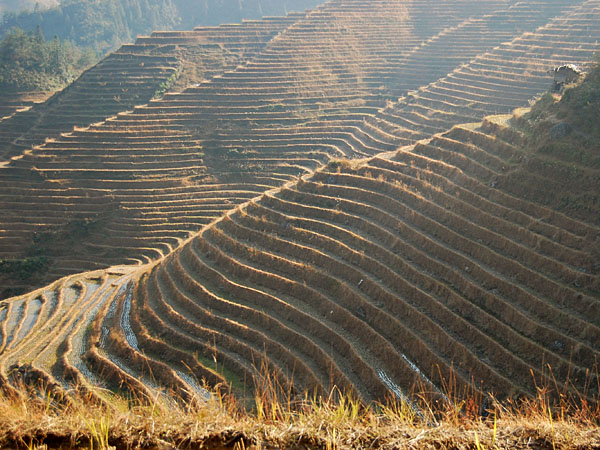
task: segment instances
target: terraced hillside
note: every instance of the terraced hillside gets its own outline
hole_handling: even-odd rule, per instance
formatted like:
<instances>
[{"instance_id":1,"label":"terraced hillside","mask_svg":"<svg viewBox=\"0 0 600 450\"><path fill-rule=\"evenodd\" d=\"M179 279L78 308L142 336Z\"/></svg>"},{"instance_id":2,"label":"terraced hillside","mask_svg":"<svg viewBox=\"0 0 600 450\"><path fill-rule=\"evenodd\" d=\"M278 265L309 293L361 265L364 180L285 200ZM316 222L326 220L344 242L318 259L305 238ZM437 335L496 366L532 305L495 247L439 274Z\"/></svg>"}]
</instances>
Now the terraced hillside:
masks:
<instances>
[{"instance_id":1,"label":"terraced hillside","mask_svg":"<svg viewBox=\"0 0 600 450\"><path fill-rule=\"evenodd\" d=\"M459 67L444 77L428 85L410 92L396 104L384 111L372 122L373 126L384 129L398 138L397 144L408 144L446 130L455 123L479 121L485 114L508 113L524 99L529 99L547 89L547 67L554 67L562 61L570 61L585 65L597 51L598 27L596 27L598 2L589 0L574 8L567 14L537 29L535 33L525 33L512 41L505 43Z\"/></svg>"},{"instance_id":2,"label":"terraced hillside","mask_svg":"<svg viewBox=\"0 0 600 450\"><path fill-rule=\"evenodd\" d=\"M214 76L232 68L258 51L273 37L303 14L292 14L285 18L274 18L261 21L247 21L240 25L227 25L196 30L191 32L158 32L149 37L141 37L135 45L125 45L85 73L72 85L43 104L0 124L0 142L3 146L0 155L4 158L43 143L45 139L59 136L62 132L72 131L73 127L90 125L149 101L154 96L161 95L181 77L184 82L193 82Z\"/></svg>"},{"instance_id":3,"label":"terraced hillside","mask_svg":"<svg viewBox=\"0 0 600 450\"><path fill-rule=\"evenodd\" d=\"M186 398L205 395L201 379L214 386L227 381L240 396L251 387L258 371L267 368L286 390L328 390L334 385L357 394L365 401L409 393L415 384L437 391L445 380L454 379L458 389L478 389L503 396L535 392L543 377L569 382L565 392L591 400L597 398L600 327L600 228L590 220L577 220L526 198L501 181L519 172L521 184L534 190L544 181L529 160L548 160L532 152L529 128L510 128L506 116L495 116L478 124L462 125L412 146L363 161L337 161L280 189L272 190L223 216L159 262L137 270L121 267L67 278L31 294L5 302L0 313L2 336L2 376L5 381L45 382L59 391L76 382L84 391L94 384L153 396L166 388ZM586 167L599 179L600 165ZM573 162L567 158L560 164L571 167ZM48 332L52 339L39 339Z\"/></svg>"},{"instance_id":4,"label":"terraced hillside","mask_svg":"<svg viewBox=\"0 0 600 450\"><path fill-rule=\"evenodd\" d=\"M28 263L40 257L48 270L5 277L5 296L79 271L127 263L146 263L168 254L179 242L231 208L327 163L331 158L368 156L391 150L461 122L479 120L490 111L506 111L526 104L531 96L546 89L551 80L545 70L563 62L589 62L598 38L598 2L512 2L508 1L470 2L371 2L331 1L311 12L189 32L156 33L124 48L84 75L70 89L42 107L48 110L33 121L18 113L0 129L10 143L2 148L14 156L0 171L0 196L4 209L0 239L0 258ZM118 69L129 58L158 58L160 69L143 61L127 67L128 84L147 72L179 73L174 92L98 123L46 139L59 122L67 127L97 121L121 108L116 100L124 86L97 78ZM211 49L218 55L235 55L225 63L204 67ZM127 96L126 107L150 97L158 83L152 81L144 97ZM100 98L109 99L98 111L86 107ZM164 70L164 57L173 65ZM44 139L45 144L23 150Z\"/></svg>"},{"instance_id":5,"label":"terraced hillside","mask_svg":"<svg viewBox=\"0 0 600 450\"><path fill-rule=\"evenodd\" d=\"M3 97L0 100L0 120L4 120L20 110L32 107L35 104L45 101L52 93L40 92L19 92L17 93L3 93Z\"/></svg>"},{"instance_id":6,"label":"terraced hillside","mask_svg":"<svg viewBox=\"0 0 600 450\"><path fill-rule=\"evenodd\" d=\"M0 243L1 268L13 278L4 285L16 289L92 268L114 267L61 278L49 286L0 303L0 380L5 387L42 381L57 391L96 385L152 397L170 391L187 398L206 395L202 385L229 386L242 397L265 368L285 391L328 390L334 385L368 400L408 394L416 384L439 395L445 380L454 380L457 388L494 392L501 397L536 392L540 379L569 380L565 392L591 401L597 398L600 327L600 229L597 195L600 176L593 120L597 71L555 106L549 93L533 113L501 117L551 86L546 70L564 62L587 63L593 59L600 36L600 0L580 2L488 2L477 11L470 2L432 3L333 1L305 14L183 33L157 33L121 50L153 52L166 47L200 63L205 50L194 53L187 43L199 40L205 48L216 29L232 37L220 40L238 51L240 64L186 88L200 65L181 63L177 91L105 120L46 141L13 157L0 171L2 211ZM262 30L254 46L248 27ZM580 152L560 150L571 145L585 145ZM556 182L568 172L567 190ZM270 36L272 22L281 25L280 31ZM540 138L553 134L554 147Z\"/></svg>"},{"instance_id":7,"label":"terraced hillside","mask_svg":"<svg viewBox=\"0 0 600 450\"><path fill-rule=\"evenodd\" d=\"M388 157L357 164L335 164L278 191L268 193L219 220L142 276L131 311L146 325L143 330L176 350L195 348L208 340L221 352L225 367L229 358L246 362L238 377L244 379L262 348L285 386L292 378L300 390L336 386L354 387L364 399L381 398L398 385L406 393L417 380L439 387L455 373L457 386L467 389L470 384L505 395L523 392L534 394L548 364L557 380L570 379L571 386L594 397L595 391L586 392L586 386L598 384L589 371L598 363L600 330L600 268L597 263L600 229L490 186L490 179L504 168L520 169L519 133L486 121L480 128L455 127L449 132ZM143 347L145 355L160 359L160 354Z\"/></svg>"},{"instance_id":8,"label":"terraced hillside","mask_svg":"<svg viewBox=\"0 0 600 450\"><path fill-rule=\"evenodd\" d=\"M438 388L453 378L460 389L474 386L503 395L534 394L545 376L568 384L571 395L597 399L597 368L600 355L600 230L595 209L579 211L579 220L544 206L537 192L561 194L563 173L578 171L582 193L597 197L597 190L587 184L600 179L600 165L584 156L576 163L571 152L550 154L538 144L540 130L550 128L534 114L529 125L518 119L521 128L508 127L507 116L493 116L478 124L462 125L407 148L365 161L329 163L328 167L283 188L271 191L226 215L142 275L132 306L145 326L139 330L172 347L167 353L198 347L208 340L224 365L244 381L254 369L261 349L284 387L292 382L299 390L330 389L333 384L356 392L364 399L382 398L391 391L408 393L416 382ZM587 132L596 126L577 124L574 106L587 102L593 110L598 104L598 68L588 83L564 99L572 113L563 115L576 129L569 143L584 152L597 152L598 142L586 148ZM145 355L160 360L162 354L153 347L140 347Z\"/></svg>"}]
</instances>

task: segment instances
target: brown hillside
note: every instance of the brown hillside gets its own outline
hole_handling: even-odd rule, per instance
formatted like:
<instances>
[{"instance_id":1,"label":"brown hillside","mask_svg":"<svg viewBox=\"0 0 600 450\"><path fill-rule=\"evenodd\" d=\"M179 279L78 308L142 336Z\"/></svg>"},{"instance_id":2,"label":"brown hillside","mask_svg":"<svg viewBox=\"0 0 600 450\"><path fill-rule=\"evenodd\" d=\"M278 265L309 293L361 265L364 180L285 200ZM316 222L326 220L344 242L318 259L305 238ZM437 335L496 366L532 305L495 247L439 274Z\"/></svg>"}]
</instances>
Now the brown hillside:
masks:
<instances>
[{"instance_id":1,"label":"brown hillside","mask_svg":"<svg viewBox=\"0 0 600 450\"><path fill-rule=\"evenodd\" d=\"M600 71L596 69L587 76L585 83L567 90L559 102L554 94L547 93L529 114L519 118L517 125L527 135L527 145L531 149L524 164L518 168L497 179L506 189L524 196L532 201L542 203L567 214L600 225L600 155L598 151L598 142L600 142L600 129L596 126L600 121L600 110L597 106L600 95ZM596 243L595 259L600 262L600 246ZM533 175L539 180L537 189L529 181Z\"/></svg>"},{"instance_id":2,"label":"brown hillside","mask_svg":"<svg viewBox=\"0 0 600 450\"><path fill-rule=\"evenodd\" d=\"M266 372L289 397L336 388L367 403L393 396L407 401L414 390L429 392L433 400L464 392L481 401L488 392L501 399L540 395L539 386L549 386L548 395L589 405L598 400L600 341L600 226L597 219L597 69L560 98L547 95L529 112L501 116L551 86L547 70L563 62L591 63L600 37L600 1L512 3L490 2L479 10L459 1L441 5L432 21L432 2L369 2L339 0L303 14L210 29L232 34L218 48L238 48L240 64L198 83L203 73L196 65L182 66L179 89L131 110L48 140L11 158L0 170L2 208L0 245L5 294L56 279L51 285L0 302L0 386L9 394L15 389L44 386L60 397L74 389L101 403L113 392L132 394L142 401L172 395L188 401L209 396L204 385L245 398ZM186 33L157 33L136 43L150 53L164 46L190 54L189 40L207 45L201 29ZM70 95L67 91L42 107L53 108ZM48 114L22 136L36 136ZM423 69L423 58L440 62L432 72ZM253 57L242 59L249 44ZM271 36L272 23L282 28Z\"/></svg>"},{"instance_id":3,"label":"brown hillside","mask_svg":"<svg viewBox=\"0 0 600 450\"><path fill-rule=\"evenodd\" d=\"M502 396L536 392L536 386L550 369L559 382L569 379L571 392L596 397L597 380L588 372L598 364L600 329L599 275L590 243L599 238L600 229L589 223L576 220L489 185L491 177L506 165L519 166L518 135L488 122L476 130L459 127L388 159L376 158L360 165L336 164L284 189L270 193L218 221L143 276L133 298L132 314L140 314L140 334L154 336L175 351L199 347L207 341L224 366L239 374L234 380L246 380L262 350L284 385L293 382L300 389L329 389L331 384L357 390L362 399L382 398L390 388L409 392L416 381L439 386L454 373L458 387L467 390L472 383ZM142 346L147 357L160 358L160 354ZM246 360L246 367L239 367L239 359Z\"/></svg>"},{"instance_id":4,"label":"brown hillside","mask_svg":"<svg viewBox=\"0 0 600 450\"><path fill-rule=\"evenodd\" d=\"M242 24L201 28L187 32L156 32L150 37L139 37L137 44L125 45L92 68L83 73L78 80L43 104L35 107L25 114L19 114L0 125L0 154L5 159L24 150L43 143L48 138L58 137L61 133L102 121L118 113L132 109L136 105L143 104L172 87L180 77L183 82L192 83L220 74L260 51L272 37L303 15L292 14L285 18L274 18L261 21L247 21Z\"/></svg>"}]
</instances>

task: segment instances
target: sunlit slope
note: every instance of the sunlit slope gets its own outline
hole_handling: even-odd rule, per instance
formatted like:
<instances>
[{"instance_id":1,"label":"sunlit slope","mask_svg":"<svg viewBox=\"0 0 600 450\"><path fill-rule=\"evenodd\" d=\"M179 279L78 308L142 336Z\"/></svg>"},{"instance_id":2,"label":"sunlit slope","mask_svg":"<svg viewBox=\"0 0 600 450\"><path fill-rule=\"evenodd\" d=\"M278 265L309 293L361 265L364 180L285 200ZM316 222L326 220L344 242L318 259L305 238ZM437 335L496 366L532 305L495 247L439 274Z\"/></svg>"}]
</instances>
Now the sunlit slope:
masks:
<instances>
[{"instance_id":1,"label":"sunlit slope","mask_svg":"<svg viewBox=\"0 0 600 450\"><path fill-rule=\"evenodd\" d=\"M525 33L517 38L481 55L437 81L409 93L396 104L379 114L375 122L369 122L375 127L385 129L400 139L395 142L407 144L443 131L456 123L480 120L485 114L508 113L518 104L525 104L527 100L548 88L547 69L566 62L583 64L587 61L591 61L598 50L598 9L600 2L588 1L575 8L568 14L553 20L533 33Z\"/></svg>"},{"instance_id":2,"label":"sunlit slope","mask_svg":"<svg viewBox=\"0 0 600 450\"><path fill-rule=\"evenodd\" d=\"M44 101L52 94L45 92L18 92L14 93L3 93L2 99L0 99L0 122L7 119L18 111L30 108L36 104Z\"/></svg>"},{"instance_id":3,"label":"sunlit slope","mask_svg":"<svg viewBox=\"0 0 600 450\"><path fill-rule=\"evenodd\" d=\"M102 358L101 350L95 351L89 344L91 324L100 311L105 311L117 296L124 296L131 269L114 268L108 271L75 276L73 279L66 278L46 288L33 292L27 296L4 303L0 312L2 337L1 349L2 379L4 385L8 376L14 384L20 381L33 385L44 385L52 389L66 389L75 384L80 385L80 390L92 383L96 386L107 386L113 379L109 370L102 370L102 378L95 377L101 372L92 373L88 368L88 364L97 364L92 367L103 367L103 363L112 368L115 364ZM88 351L93 355L84 362L84 354ZM117 389L119 385L117 380L111 387ZM119 374L119 378L123 378L124 374Z\"/></svg>"},{"instance_id":4,"label":"sunlit slope","mask_svg":"<svg viewBox=\"0 0 600 450\"><path fill-rule=\"evenodd\" d=\"M597 383L595 372L600 354L600 270L597 259L600 231L592 215L577 220L529 199L524 188L522 195L498 180L519 178L521 186L561 191L528 162L536 156L527 129L510 129L503 118L486 120L478 126L462 126L394 154L357 163L331 163L327 168L279 190L269 192L216 222L143 276L134 296L132 315L138 313L148 332L177 350L195 348L210 336L225 366L238 371L238 379L248 379L246 371L257 364L252 353L263 351L284 385L293 380L299 389L338 386L355 390L365 399L380 398L398 386L408 393L416 380L439 387L454 375L459 389L473 385L501 396L536 392L536 384L546 376L570 384L572 395L595 398ZM598 179L600 167L587 167ZM245 360L246 369L239 371L239 359Z\"/></svg>"},{"instance_id":5,"label":"sunlit slope","mask_svg":"<svg viewBox=\"0 0 600 450\"><path fill-rule=\"evenodd\" d=\"M244 64L211 79L95 125L57 137L16 157L0 173L4 209L0 239L0 257L10 259L46 257L49 270L5 280L6 294L71 273L122 263L142 263L164 256L182 239L234 206L328 162L332 157L361 157L391 150L459 122L479 120L488 112L524 105L531 96L546 89L551 80L544 71L561 62L584 62L592 58L594 44L598 39L598 2L577 3L547 2L528 3L490 2L473 7L471 1L446 4L381 2L366 12L359 2L331 2L307 14L221 27L212 42L214 29L198 29L192 32L157 33L114 55L147 47L146 54L200 40L200 47L185 47L185 55L195 63L186 65L177 83L195 79L194 64L201 64L206 47L228 45L241 56L249 46L258 52ZM462 107L443 100L416 113L420 122L407 114L411 94L397 102L391 100L450 71L453 79L465 71L480 70L483 59L488 62L480 85L472 76L460 79L453 97ZM275 23L282 31L264 45L271 27ZM481 106L470 108L474 88ZM510 40L528 26L533 32ZM253 27L261 30L255 42ZM462 59L466 64L451 72ZM400 112L411 122L396 118ZM435 82L423 89L430 90L438 86ZM559 17L536 29L555 15Z\"/></svg>"}]
</instances>

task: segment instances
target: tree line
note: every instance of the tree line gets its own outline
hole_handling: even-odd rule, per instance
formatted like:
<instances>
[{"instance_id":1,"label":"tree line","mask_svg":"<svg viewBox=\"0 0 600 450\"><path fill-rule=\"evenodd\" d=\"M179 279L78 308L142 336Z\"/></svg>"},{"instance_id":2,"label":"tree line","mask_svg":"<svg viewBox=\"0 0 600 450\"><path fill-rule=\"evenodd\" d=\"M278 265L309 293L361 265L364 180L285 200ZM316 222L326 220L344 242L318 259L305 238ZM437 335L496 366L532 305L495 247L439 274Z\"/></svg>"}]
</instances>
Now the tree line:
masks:
<instances>
[{"instance_id":1,"label":"tree line","mask_svg":"<svg viewBox=\"0 0 600 450\"><path fill-rule=\"evenodd\" d=\"M137 34L143 34L155 29L172 29L177 23L177 12L172 0L86 0L82 1L61 2L59 6L50 9L18 13L4 13L0 27L0 34L5 34L15 27L28 31L33 31L39 26L45 36L57 36L60 40L69 41L80 47L89 47L98 52L103 53L118 47L121 43L134 40Z\"/></svg>"},{"instance_id":2,"label":"tree line","mask_svg":"<svg viewBox=\"0 0 600 450\"><path fill-rule=\"evenodd\" d=\"M40 27L36 27L36 31L28 33L19 28L14 28L0 43L0 90L5 91L25 91L40 90L47 91L60 89L70 82L84 69L95 62L98 57L96 53L89 49L82 48L68 41L61 41L57 36L50 40L46 40Z\"/></svg>"},{"instance_id":3,"label":"tree line","mask_svg":"<svg viewBox=\"0 0 600 450\"><path fill-rule=\"evenodd\" d=\"M99 52L104 53L114 49L124 42L133 42L137 35L150 33L154 30L186 30L201 25L216 25L229 22L239 22L243 19L255 19L267 15L282 15L293 10L303 10L324 2L324 0L62 0L59 6L48 9L17 13L8 12L4 14L0 23L0 36L5 35L16 26L27 31L34 31L38 25L46 36L56 36L62 40L68 40L79 46L90 47Z\"/></svg>"},{"instance_id":4,"label":"tree line","mask_svg":"<svg viewBox=\"0 0 600 450\"><path fill-rule=\"evenodd\" d=\"M117 48L124 42L134 42L137 35L149 34L154 30L191 29L195 26L239 22L244 19L256 19L266 15L283 15L293 10L297 11L316 6L325 0L62 0L59 6L48 9L36 8L32 11L17 13L5 13L0 22L0 87L5 90L59 90L79 75L81 71L95 62L104 54ZM52 36L52 40L46 40L43 36Z\"/></svg>"}]
</instances>

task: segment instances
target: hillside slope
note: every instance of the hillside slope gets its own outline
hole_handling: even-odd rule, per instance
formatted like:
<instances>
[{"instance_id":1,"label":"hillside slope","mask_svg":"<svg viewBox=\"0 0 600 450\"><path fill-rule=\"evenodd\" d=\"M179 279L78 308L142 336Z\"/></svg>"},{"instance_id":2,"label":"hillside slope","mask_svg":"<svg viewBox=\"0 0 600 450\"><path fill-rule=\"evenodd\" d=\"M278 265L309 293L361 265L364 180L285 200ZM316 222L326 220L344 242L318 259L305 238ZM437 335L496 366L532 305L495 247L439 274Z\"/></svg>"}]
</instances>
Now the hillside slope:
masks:
<instances>
[{"instance_id":1,"label":"hillside slope","mask_svg":"<svg viewBox=\"0 0 600 450\"><path fill-rule=\"evenodd\" d=\"M17 29L33 34L38 32L48 37L57 38L86 55L88 59L96 61L103 55L118 48L122 43L135 41L136 37L157 30L186 30L198 26L215 26L225 23L236 23L265 16L282 15L292 11L301 11L319 4L323 0L288 0L284 1L248 0L238 2L233 8L229 2L209 0L200 5L195 1L179 0L155 1L151 3L135 0L120 1L108 0L76 0L59 4L55 1L39 2L38 8L33 12L34 2L13 2L4 9L0 3L0 38L4 39ZM21 86L19 91L26 94L39 89L22 89L27 84L46 85L56 81L50 77L32 80L33 71L29 69L13 82ZM29 104L22 105L3 95L0 99L0 119ZM76 67L72 62L68 62L69 70L78 75L91 64L86 61L83 67ZM113 113L130 109L134 105L124 101ZM63 131L71 129L73 125L86 125L93 122L83 122L75 123L67 122ZM150 97L139 96L136 103L145 103ZM157 89L164 80L155 73ZM99 121L107 116L101 116L94 121ZM4 67L15 63L8 61ZM54 85L54 92L60 86ZM30 11L15 14L23 10Z\"/></svg>"},{"instance_id":2,"label":"hillside slope","mask_svg":"<svg viewBox=\"0 0 600 450\"><path fill-rule=\"evenodd\" d=\"M600 109L598 105L600 97L600 71L596 69L588 74L586 82L566 91L559 102L548 92L534 108L532 112L520 118L519 125L528 137L531 150L525 164L517 170L497 180L505 189L524 196L530 200L545 204L570 216L583 219L600 226L600 178L597 173L600 168L600 155L598 151L598 142L600 142ZM535 189L522 184L534 174L544 180L542 188ZM595 257L600 262L600 254L597 247Z\"/></svg>"},{"instance_id":3,"label":"hillside slope","mask_svg":"<svg viewBox=\"0 0 600 450\"><path fill-rule=\"evenodd\" d=\"M444 397L450 379L455 392L494 393L496 398L538 394L539 385L559 389L566 398L593 403L598 397L597 363L600 356L600 268L597 257L600 231L595 213L571 217L529 194L544 189L559 198L562 189L532 161L546 159L538 143L547 141L552 129L546 122L560 116L578 131L558 142L552 157L570 168L573 162L571 147L597 155L597 122L585 120L585 107L597 112L598 68L580 86L567 91L556 105L545 99L527 115L490 117L479 123L462 125L402 149L361 161L335 161L278 189L274 189L224 215L160 261L136 271L125 267L68 278L27 296L6 301L2 310L2 372L4 381L44 381L58 391L75 382L84 390L96 383L108 388L126 388L152 397L165 387L187 399L205 394L198 381L216 385L227 383L241 398L266 369L286 392L328 392L334 385L367 401L382 399L393 393L406 400L415 387ZM599 167L587 164L589 179L599 179ZM49 345L35 337L53 330Z\"/></svg>"},{"instance_id":4,"label":"hillside slope","mask_svg":"<svg viewBox=\"0 0 600 450\"><path fill-rule=\"evenodd\" d=\"M6 213L1 222L0 257L26 267L42 258L47 272L21 270L5 278L6 295L80 271L127 263L145 263L168 254L179 242L225 212L271 188L277 187L338 157L363 157L396 149L466 121L479 121L487 114L526 105L530 97L545 90L552 81L545 71L563 62L584 63L592 59L599 36L599 2L518 2L506 1L437 3L424 0L406 5L396 1L375 2L367 13L360 2L346 2L332 1L309 13L187 32L157 32L123 48L80 79L71 88L40 107L0 123L0 135L5 141L5 155L14 155L0 171L1 194ZM171 93L100 123L91 123L148 97L175 73L180 74ZM112 83L101 77L126 67L123 81ZM58 136L56 131L87 123L91 126ZM208 54L215 58L216 67L203 67Z\"/></svg>"},{"instance_id":5,"label":"hillside slope","mask_svg":"<svg viewBox=\"0 0 600 450\"><path fill-rule=\"evenodd\" d=\"M600 267L597 262L600 231L594 211L579 221L531 200L529 193L544 190L548 197L561 195L561 187L533 164L537 150L521 132L489 120L477 127L458 127L392 156L356 164L336 163L282 189L267 194L219 220L143 276L132 301L132 316L139 314L140 335L148 334L177 350L197 347L209 332L226 368L239 367L225 361L245 359L248 371L261 348L284 386L293 381L299 390L330 389L332 384L357 391L363 399L383 398L389 390L401 389L407 394L417 382L440 388L452 376L460 391L472 386L501 397L523 393L534 395L543 378L552 376L561 384L567 379L572 395L597 398L595 372L600 354ZM568 92L559 108L567 117L571 99L578 94ZM595 72L579 90L587 93L597 77ZM155 349L142 346L147 357L160 358ZM590 180L599 180L598 168L588 167ZM582 134L596 134L597 122L590 129L580 128ZM503 173L510 183L502 183ZM239 380L249 376L242 371ZM576 137L569 144L579 145Z\"/></svg>"}]
</instances>

